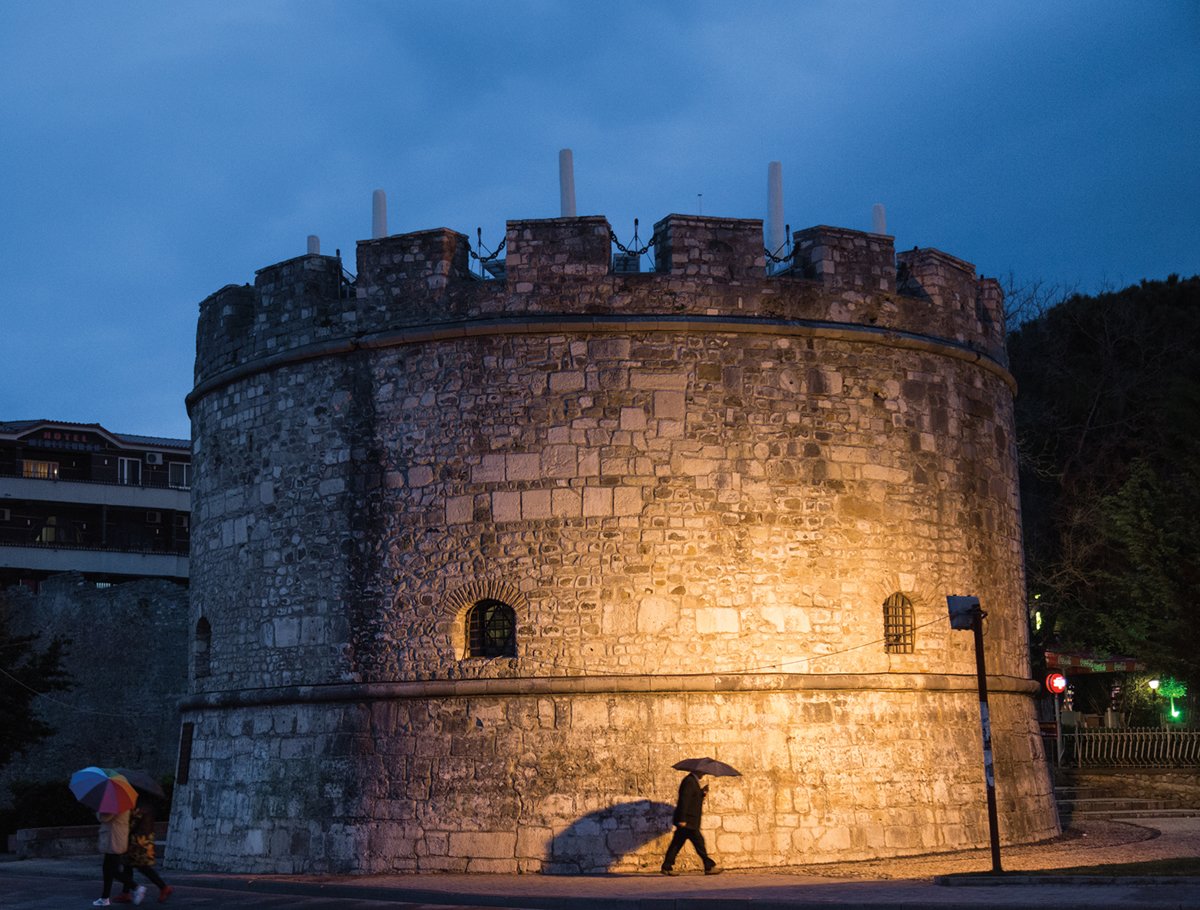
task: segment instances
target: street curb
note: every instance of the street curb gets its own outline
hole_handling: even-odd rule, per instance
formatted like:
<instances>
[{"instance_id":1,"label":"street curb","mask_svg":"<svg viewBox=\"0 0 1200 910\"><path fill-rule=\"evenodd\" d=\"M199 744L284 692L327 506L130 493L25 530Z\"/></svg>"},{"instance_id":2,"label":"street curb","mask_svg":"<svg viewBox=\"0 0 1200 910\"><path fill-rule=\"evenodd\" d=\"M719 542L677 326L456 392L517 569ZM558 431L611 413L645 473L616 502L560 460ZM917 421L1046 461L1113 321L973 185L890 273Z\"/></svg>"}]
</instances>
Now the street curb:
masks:
<instances>
[{"instance_id":1,"label":"street curb","mask_svg":"<svg viewBox=\"0 0 1200 910\"><path fill-rule=\"evenodd\" d=\"M936 885L948 887L1005 886L1011 885L1034 886L1045 884L1056 885L1120 885L1139 886L1184 885L1200 888L1200 876L1085 875L1008 873L997 874L981 873L957 873L955 874L934 876L933 881Z\"/></svg>"}]
</instances>

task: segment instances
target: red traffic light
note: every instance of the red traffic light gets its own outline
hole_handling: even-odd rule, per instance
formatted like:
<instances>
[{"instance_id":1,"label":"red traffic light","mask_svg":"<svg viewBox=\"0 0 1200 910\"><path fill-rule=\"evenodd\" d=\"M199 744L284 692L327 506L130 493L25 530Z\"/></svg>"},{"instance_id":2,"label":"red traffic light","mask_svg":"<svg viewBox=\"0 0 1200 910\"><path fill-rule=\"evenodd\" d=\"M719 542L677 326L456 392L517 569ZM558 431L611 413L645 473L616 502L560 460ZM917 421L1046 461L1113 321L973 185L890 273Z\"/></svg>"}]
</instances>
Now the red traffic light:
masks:
<instances>
[{"instance_id":1,"label":"red traffic light","mask_svg":"<svg viewBox=\"0 0 1200 910\"><path fill-rule=\"evenodd\" d=\"M1063 674L1055 672L1047 675L1045 679L1045 685L1048 690L1055 694L1061 694L1067 689L1067 679Z\"/></svg>"}]
</instances>

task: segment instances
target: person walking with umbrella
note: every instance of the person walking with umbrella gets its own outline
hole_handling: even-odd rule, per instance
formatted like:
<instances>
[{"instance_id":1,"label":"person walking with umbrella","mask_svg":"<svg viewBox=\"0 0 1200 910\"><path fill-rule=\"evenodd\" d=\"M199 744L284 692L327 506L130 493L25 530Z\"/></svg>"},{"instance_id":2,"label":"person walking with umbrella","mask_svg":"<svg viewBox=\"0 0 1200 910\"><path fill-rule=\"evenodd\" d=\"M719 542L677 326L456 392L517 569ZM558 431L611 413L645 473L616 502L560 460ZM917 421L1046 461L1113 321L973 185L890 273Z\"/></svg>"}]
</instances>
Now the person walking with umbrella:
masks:
<instances>
[{"instance_id":1,"label":"person walking with umbrella","mask_svg":"<svg viewBox=\"0 0 1200 910\"><path fill-rule=\"evenodd\" d=\"M103 888L101 897L93 902L93 906L102 907L111 905L109 897L114 879L119 879L128 891L133 888L132 873L127 873L122 866L122 858L128 849L130 812L137 799L136 791L126 778L115 771L90 766L72 774L69 786L72 792L81 803L95 811L99 822L98 847L103 856L102 868Z\"/></svg>"},{"instance_id":2,"label":"person walking with umbrella","mask_svg":"<svg viewBox=\"0 0 1200 910\"><path fill-rule=\"evenodd\" d=\"M165 798L165 792L155 779L145 771L118 769L139 793L139 799L130 816L130 834L128 850L124 859L124 871L128 879L122 892L112 898L112 903L131 903L140 904L145 896L146 888L140 885L131 890L135 871L139 872L157 886L159 892L158 903L166 902L175 889L164 881L155 869L155 848L156 798Z\"/></svg>"},{"instance_id":3,"label":"person walking with umbrella","mask_svg":"<svg viewBox=\"0 0 1200 910\"><path fill-rule=\"evenodd\" d=\"M675 829L660 870L663 875L679 875L673 868L676 858L684 843L690 841L702 861L705 875L718 874L723 870L708 854L701 831L702 805L708 791L707 786L701 786L700 780L706 773L724 776L740 776L740 773L727 764L708 758L698 759L687 759L677 763L672 767L689 772L680 783L677 802L672 819Z\"/></svg>"}]
</instances>

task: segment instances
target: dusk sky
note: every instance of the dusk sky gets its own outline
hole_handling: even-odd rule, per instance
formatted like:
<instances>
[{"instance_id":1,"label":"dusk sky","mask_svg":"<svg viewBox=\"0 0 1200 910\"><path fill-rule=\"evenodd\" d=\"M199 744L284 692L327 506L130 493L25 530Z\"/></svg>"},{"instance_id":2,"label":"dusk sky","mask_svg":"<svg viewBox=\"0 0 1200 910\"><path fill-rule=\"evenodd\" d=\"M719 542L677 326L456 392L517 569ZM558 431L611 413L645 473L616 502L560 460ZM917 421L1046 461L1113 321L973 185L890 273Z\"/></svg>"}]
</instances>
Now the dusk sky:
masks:
<instances>
[{"instance_id":1,"label":"dusk sky","mask_svg":"<svg viewBox=\"0 0 1200 910\"><path fill-rule=\"evenodd\" d=\"M931 245L974 263L982 274L1091 292L1200 269L1200 2L1171 2L678 2L400 2L88 3L0 0L0 339L0 420L44 418L99 424L119 433L188 437L197 303L224 284L253 282L255 269L304 253L308 233L353 266L355 242L370 237L372 189L387 190L390 233L447 226L496 246L508 219L558 217L558 150L573 148L579 214L605 214L623 241L671 212L765 218L767 162L782 161L786 220L795 231L818 223L870 230L872 204L883 202L897 249Z\"/></svg>"}]
</instances>

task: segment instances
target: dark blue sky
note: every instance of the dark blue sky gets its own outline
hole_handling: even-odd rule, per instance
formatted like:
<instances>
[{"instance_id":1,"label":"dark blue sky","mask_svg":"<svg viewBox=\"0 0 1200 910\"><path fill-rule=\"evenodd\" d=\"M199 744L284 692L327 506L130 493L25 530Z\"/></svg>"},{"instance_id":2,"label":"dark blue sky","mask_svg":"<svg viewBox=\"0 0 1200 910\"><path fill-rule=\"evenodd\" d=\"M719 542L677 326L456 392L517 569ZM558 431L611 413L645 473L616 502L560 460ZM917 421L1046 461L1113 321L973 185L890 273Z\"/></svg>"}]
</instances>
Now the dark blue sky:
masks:
<instances>
[{"instance_id":1,"label":"dark blue sky","mask_svg":"<svg viewBox=\"0 0 1200 910\"><path fill-rule=\"evenodd\" d=\"M767 162L783 161L786 220L796 229L822 223L868 230L872 203L883 202L898 249L929 245L974 262L981 273L1090 291L1200 270L1200 4L1194 2L801 3L440 2L55 3L0 0L0 298L3 302L0 419L49 418L101 423L118 432L186 437L197 303L224 284L253 281L254 269L303 253L309 232L353 262L354 243L370 235L370 192L387 190L391 232L446 226L497 244L507 219L558 216L557 150L574 149L579 214L606 214L622 238L673 211L764 218Z\"/></svg>"}]
</instances>

